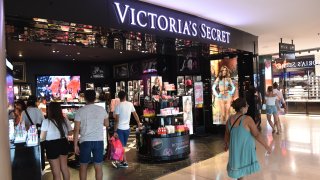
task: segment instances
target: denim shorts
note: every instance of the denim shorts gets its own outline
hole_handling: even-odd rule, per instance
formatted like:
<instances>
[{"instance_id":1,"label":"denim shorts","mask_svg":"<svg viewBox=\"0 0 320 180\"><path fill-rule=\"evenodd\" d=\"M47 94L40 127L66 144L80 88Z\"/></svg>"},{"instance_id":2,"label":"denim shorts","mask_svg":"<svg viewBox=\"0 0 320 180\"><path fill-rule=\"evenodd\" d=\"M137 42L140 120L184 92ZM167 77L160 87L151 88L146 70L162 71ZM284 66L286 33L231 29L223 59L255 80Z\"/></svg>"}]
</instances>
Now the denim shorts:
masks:
<instances>
[{"instance_id":1,"label":"denim shorts","mask_svg":"<svg viewBox=\"0 0 320 180\"><path fill-rule=\"evenodd\" d=\"M130 133L130 129L126 130L123 130L117 129L117 133L119 138L121 142L123 147L126 147L128 139Z\"/></svg>"},{"instance_id":2,"label":"denim shorts","mask_svg":"<svg viewBox=\"0 0 320 180\"><path fill-rule=\"evenodd\" d=\"M80 144L80 160L79 160L81 164L87 164L91 162L92 161L96 164L102 163L103 161L103 157L104 145L103 141L85 141L81 143ZM93 156L92 160L91 158L91 152Z\"/></svg>"},{"instance_id":3,"label":"denim shorts","mask_svg":"<svg viewBox=\"0 0 320 180\"><path fill-rule=\"evenodd\" d=\"M275 114L277 114L278 113L277 108L275 105L267 105L266 108L266 114L270 115Z\"/></svg>"}]
</instances>

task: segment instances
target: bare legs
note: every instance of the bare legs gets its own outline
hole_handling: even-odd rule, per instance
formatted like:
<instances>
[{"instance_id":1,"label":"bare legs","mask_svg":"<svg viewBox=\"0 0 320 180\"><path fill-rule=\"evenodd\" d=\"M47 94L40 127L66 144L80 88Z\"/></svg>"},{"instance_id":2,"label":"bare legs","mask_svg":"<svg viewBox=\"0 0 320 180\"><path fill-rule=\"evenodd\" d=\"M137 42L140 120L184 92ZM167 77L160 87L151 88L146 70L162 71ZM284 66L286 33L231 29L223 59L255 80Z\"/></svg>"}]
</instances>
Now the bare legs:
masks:
<instances>
[{"instance_id":1,"label":"bare legs","mask_svg":"<svg viewBox=\"0 0 320 180\"><path fill-rule=\"evenodd\" d=\"M87 178L87 168L88 164L80 164L80 171L79 172L80 180L86 180Z\"/></svg>"},{"instance_id":2,"label":"bare legs","mask_svg":"<svg viewBox=\"0 0 320 180\"><path fill-rule=\"evenodd\" d=\"M94 166L95 170L95 174L96 180L102 180L103 177L102 164L95 164ZM80 180L86 180L87 178L87 168L88 164L80 164L80 170L79 172Z\"/></svg>"},{"instance_id":3,"label":"bare legs","mask_svg":"<svg viewBox=\"0 0 320 180\"><path fill-rule=\"evenodd\" d=\"M52 170L53 178L55 180L61 180L61 172L64 180L68 180L70 179L70 175L69 170L67 164L67 156L63 155L60 155L59 158L55 159L49 159L49 162Z\"/></svg>"},{"instance_id":4,"label":"bare legs","mask_svg":"<svg viewBox=\"0 0 320 180\"><path fill-rule=\"evenodd\" d=\"M281 130L281 126L279 116L278 114L273 114L274 118L274 123L275 121L274 125L275 124L277 128L277 134L280 134Z\"/></svg>"},{"instance_id":5,"label":"bare legs","mask_svg":"<svg viewBox=\"0 0 320 180\"><path fill-rule=\"evenodd\" d=\"M269 124L272 128L272 133L276 132L275 131L275 128L273 122L271 120L271 115L269 114L267 114L267 119Z\"/></svg>"},{"instance_id":6,"label":"bare legs","mask_svg":"<svg viewBox=\"0 0 320 180\"><path fill-rule=\"evenodd\" d=\"M228 120L230 112L231 100L232 99L224 100L220 99L219 101L219 105L221 117L221 121L224 122L226 122Z\"/></svg>"},{"instance_id":7,"label":"bare legs","mask_svg":"<svg viewBox=\"0 0 320 180\"><path fill-rule=\"evenodd\" d=\"M95 172L96 180L102 180L103 174L102 168L102 164L96 164L94 165L95 169Z\"/></svg>"},{"instance_id":8,"label":"bare legs","mask_svg":"<svg viewBox=\"0 0 320 180\"><path fill-rule=\"evenodd\" d=\"M273 134L276 130L275 131L275 126L277 129L277 133L278 135L281 131L281 127L280 123L279 116L278 114L273 114L274 120L274 124L271 120L271 115L267 114L267 119L269 124L272 128L273 129L272 132Z\"/></svg>"}]
</instances>

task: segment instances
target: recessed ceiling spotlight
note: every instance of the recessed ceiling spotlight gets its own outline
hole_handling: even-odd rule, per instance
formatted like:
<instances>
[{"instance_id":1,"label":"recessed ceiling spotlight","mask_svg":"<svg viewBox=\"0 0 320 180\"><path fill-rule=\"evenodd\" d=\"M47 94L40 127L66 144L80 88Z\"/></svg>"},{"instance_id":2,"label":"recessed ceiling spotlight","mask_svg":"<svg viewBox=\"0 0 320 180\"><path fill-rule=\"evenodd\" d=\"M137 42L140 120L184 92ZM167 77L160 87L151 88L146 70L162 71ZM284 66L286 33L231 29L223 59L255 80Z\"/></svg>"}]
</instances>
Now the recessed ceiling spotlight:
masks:
<instances>
[{"instance_id":1,"label":"recessed ceiling spotlight","mask_svg":"<svg viewBox=\"0 0 320 180\"><path fill-rule=\"evenodd\" d=\"M68 57L70 55L66 54L65 56Z\"/></svg>"},{"instance_id":2,"label":"recessed ceiling spotlight","mask_svg":"<svg viewBox=\"0 0 320 180\"><path fill-rule=\"evenodd\" d=\"M57 50L56 52L59 53L61 51Z\"/></svg>"},{"instance_id":3,"label":"recessed ceiling spotlight","mask_svg":"<svg viewBox=\"0 0 320 180\"><path fill-rule=\"evenodd\" d=\"M22 53L19 53L19 57L23 57Z\"/></svg>"},{"instance_id":4,"label":"recessed ceiling spotlight","mask_svg":"<svg viewBox=\"0 0 320 180\"><path fill-rule=\"evenodd\" d=\"M77 55L80 55L80 52L77 52Z\"/></svg>"},{"instance_id":5,"label":"recessed ceiling spotlight","mask_svg":"<svg viewBox=\"0 0 320 180\"><path fill-rule=\"evenodd\" d=\"M72 60L75 61L77 59L73 58Z\"/></svg>"},{"instance_id":6,"label":"recessed ceiling spotlight","mask_svg":"<svg viewBox=\"0 0 320 180\"><path fill-rule=\"evenodd\" d=\"M120 55L121 54L124 52L120 51Z\"/></svg>"},{"instance_id":7,"label":"recessed ceiling spotlight","mask_svg":"<svg viewBox=\"0 0 320 180\"><path fill-rule=\"evenodd\" d=\"M55 53L57 51L53 50L52 52Z\"/></svg>"}]
</instances>

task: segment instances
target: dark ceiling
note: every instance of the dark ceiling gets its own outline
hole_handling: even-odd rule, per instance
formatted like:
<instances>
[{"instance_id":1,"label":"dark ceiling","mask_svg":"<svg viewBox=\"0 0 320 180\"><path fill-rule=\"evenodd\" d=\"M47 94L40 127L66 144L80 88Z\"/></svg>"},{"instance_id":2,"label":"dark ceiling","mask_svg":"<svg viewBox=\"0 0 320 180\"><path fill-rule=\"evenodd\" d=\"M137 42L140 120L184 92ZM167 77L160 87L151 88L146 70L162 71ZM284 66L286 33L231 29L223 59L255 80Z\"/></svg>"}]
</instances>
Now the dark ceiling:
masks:
<instances>
[{"instance_id":1,"label":"dark ceiling","mask_svg":"<svg viewBox=\"0 0 320 180\"><path fill-rule=\"evenodd\" d=\"M155 55L140 53L142 52L128 51L122 51L106 48L86 48L70 45L51 44L35 42L21 42L17 41L7 40L7 54L9 58L13 61L32 60L46 60L77 61L87 61L97 62L116 63L125 62L142 59L149 58ZM22 54L22 57L19 57L19 54Z\"/></svg>"}]
</instances>

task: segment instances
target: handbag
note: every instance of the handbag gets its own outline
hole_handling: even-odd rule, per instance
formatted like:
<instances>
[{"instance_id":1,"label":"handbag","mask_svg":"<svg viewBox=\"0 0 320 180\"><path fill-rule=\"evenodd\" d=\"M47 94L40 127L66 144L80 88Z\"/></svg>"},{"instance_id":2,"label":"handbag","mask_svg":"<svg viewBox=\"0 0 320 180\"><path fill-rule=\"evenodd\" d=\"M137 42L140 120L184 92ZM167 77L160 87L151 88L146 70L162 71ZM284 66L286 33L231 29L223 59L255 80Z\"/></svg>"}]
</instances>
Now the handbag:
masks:
<instances>
[{"instance_id":1,"label":"handbag","mask_svg":"<svg viewBox=\"0 0 320 180\"><path fill-rule=\"evenodd\" d=\"M262 110L266 110L266 104L263 104L262 106Z\"/></svg>"},{"instance_id":2,"label":"handbag","mask_svg":"<svg viewBox=\"0 0 320 180\"><path fill-rule=\"evenodd\" d=\"M226 124L226 135L225 140L227 140L227 142L230 142L230 135L233 128L235 124L240 118L241 117L244 115L240 115L235 121L232 125L229 132L227 130L228 126ZM225 150L226 152L229 148L227 143L225 143Z\"/></svg>"}]
</instances>

